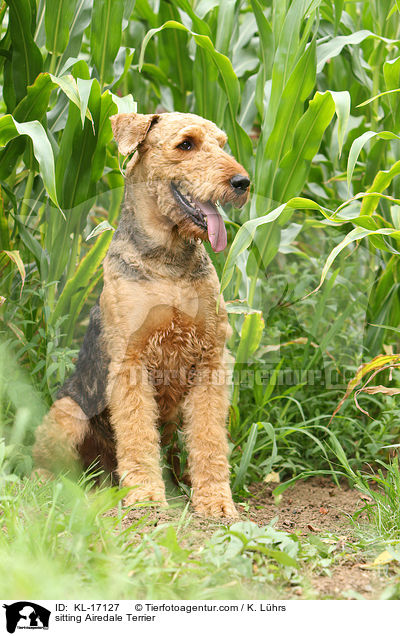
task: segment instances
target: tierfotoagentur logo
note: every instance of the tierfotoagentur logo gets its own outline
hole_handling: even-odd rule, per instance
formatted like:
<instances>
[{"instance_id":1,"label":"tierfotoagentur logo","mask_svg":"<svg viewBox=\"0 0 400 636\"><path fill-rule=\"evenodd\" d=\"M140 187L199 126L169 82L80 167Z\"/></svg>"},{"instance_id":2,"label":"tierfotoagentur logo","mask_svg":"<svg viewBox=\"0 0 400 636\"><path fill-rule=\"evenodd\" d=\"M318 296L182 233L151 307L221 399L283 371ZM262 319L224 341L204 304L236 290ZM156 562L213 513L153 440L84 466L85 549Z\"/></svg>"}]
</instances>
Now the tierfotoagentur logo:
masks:
<instances>
[{"instance_id":1,"label":"tierfotoagentur logo","mask_svg":"<svg viewBox=\"0 0 400 636\"><path fill-rule=\"evenodd\" d=\"M5 608L6 616L6 626L8 633L13 634L16 629L48 629L49 621L51 612L47 609L39 605L29 601L20 601L9 605L5 604L2 606Z\"/></svg>"}]
</instances>

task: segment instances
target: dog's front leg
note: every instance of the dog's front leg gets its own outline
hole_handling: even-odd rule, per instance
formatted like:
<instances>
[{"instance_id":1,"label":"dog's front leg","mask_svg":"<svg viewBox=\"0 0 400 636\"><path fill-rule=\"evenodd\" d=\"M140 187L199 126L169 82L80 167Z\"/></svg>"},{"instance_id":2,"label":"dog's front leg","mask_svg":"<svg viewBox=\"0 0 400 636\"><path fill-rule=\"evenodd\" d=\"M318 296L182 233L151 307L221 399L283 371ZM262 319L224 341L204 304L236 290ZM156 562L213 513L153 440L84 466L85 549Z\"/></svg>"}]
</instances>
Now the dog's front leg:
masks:
<instances>
[{"instance_id":1,"label":"dog's front leg","mask_svg":"<svg viewBox=\"0 0 400 636\"><path fill-rule=\"evenodd\" d=\"M118 471L119 476L123 479L123 485L133 488L124 500L127 505L131 505L139 501L153 501L166 506L165 488L162 478L160 459L160 439L157 426L158 412L154 394L154 390L148 378L147 371L141 365L135 366L122 362L119 366L111 362L108 387L108 392L111 415L111 420L115 436Z\"/></svg>"},{"instance_id":2,"label":"dog's front leg","mask_svg":"<svg viewBox=\"0 0 400 636\"><path fill-rule=\"evenodd\" d=\"M228 447L226 429L226 421L229 408L228 389L225 370L222 365L212 373L207 372L190 390L185 399L182 408L185 424L185 433L189 456L189 468L193 492L193 504L196 511L203 516L237 518L238 514L232 499L229 480Z\"/></svg>"}]
</instances>

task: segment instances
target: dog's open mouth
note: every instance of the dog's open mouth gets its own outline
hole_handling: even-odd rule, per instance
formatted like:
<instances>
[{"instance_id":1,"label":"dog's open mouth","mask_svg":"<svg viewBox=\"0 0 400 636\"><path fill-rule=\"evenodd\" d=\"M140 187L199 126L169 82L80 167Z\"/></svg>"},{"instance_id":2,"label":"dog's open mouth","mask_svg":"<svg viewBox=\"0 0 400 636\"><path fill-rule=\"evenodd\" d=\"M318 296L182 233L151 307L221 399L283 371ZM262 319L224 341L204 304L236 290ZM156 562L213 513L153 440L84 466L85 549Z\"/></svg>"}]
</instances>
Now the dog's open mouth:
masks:
<instances>
[{"instance_id":1,"label":"dog's open mouth","mask_svg":"<svg viewBox=\"0 0 400 636\"><path fill-rule=\"evenodd\" d=\"M179 190L174 182L171 182L171 188L173 195L181 210L199 227L208 233L208 237L212 248L215 252L219 252L225 249L227 242L227 234L224 222L216 207L211 201L203 202L193 198L190 194L185 191L185 194Z\"/></svg>"}]
</instances>

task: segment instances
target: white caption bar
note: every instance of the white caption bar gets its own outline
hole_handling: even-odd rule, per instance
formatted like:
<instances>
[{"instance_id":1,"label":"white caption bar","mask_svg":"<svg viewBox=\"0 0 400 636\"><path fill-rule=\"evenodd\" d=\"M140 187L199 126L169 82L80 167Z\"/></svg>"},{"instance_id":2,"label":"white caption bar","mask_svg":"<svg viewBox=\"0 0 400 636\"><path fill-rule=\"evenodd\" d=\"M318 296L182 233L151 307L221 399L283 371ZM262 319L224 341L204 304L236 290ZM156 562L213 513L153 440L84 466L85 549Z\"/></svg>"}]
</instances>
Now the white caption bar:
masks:
<instances>
[{"instance_id":1,"label":"white caption bar","mask_svg":"<svg viewBox=\"0 0 400 636\"><path fill-rule=\"evenodd\" d=\"M361 633L365 636L375 636L385 626L397 624L399 605L397 601L253 601L249 600L237 601L161 601L134 600L128 601L70 601L14 601L0 601L0 634L12 633L18 636L30 636L34 629L36 636L41 633L58 635L69 634L99 635L104 634L145 634L149 636L176 635L177 627L195 629L197 633L206 629L208 634L227 633L231 636L243 636L251 629L260 629L260 635L290 633L300 636L334 636Z\"/></svg>"}]
</instances>

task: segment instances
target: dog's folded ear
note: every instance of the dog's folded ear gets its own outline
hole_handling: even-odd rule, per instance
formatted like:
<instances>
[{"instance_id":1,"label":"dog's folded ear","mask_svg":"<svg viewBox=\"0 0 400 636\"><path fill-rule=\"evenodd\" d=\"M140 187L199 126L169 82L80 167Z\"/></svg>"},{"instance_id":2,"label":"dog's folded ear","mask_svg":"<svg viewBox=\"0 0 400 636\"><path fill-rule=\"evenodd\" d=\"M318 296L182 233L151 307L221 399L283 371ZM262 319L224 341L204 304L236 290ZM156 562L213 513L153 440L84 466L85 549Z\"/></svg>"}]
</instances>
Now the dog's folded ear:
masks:
<instances>
[{"instance_id":1,"label":"dog's folded ear","mask_svg":"<svg viewBox=\"0 0 400 636\"><path fill-rule=\"evenodd\" d=\"M158 120L159 116L155 114L143 115L145 114L125 113L121 113L110 117L113 134L118 145L118 149L121 154L125 156L134 152L139 144L143 142L151 126Z\"/></svg>"}]
</instances>

